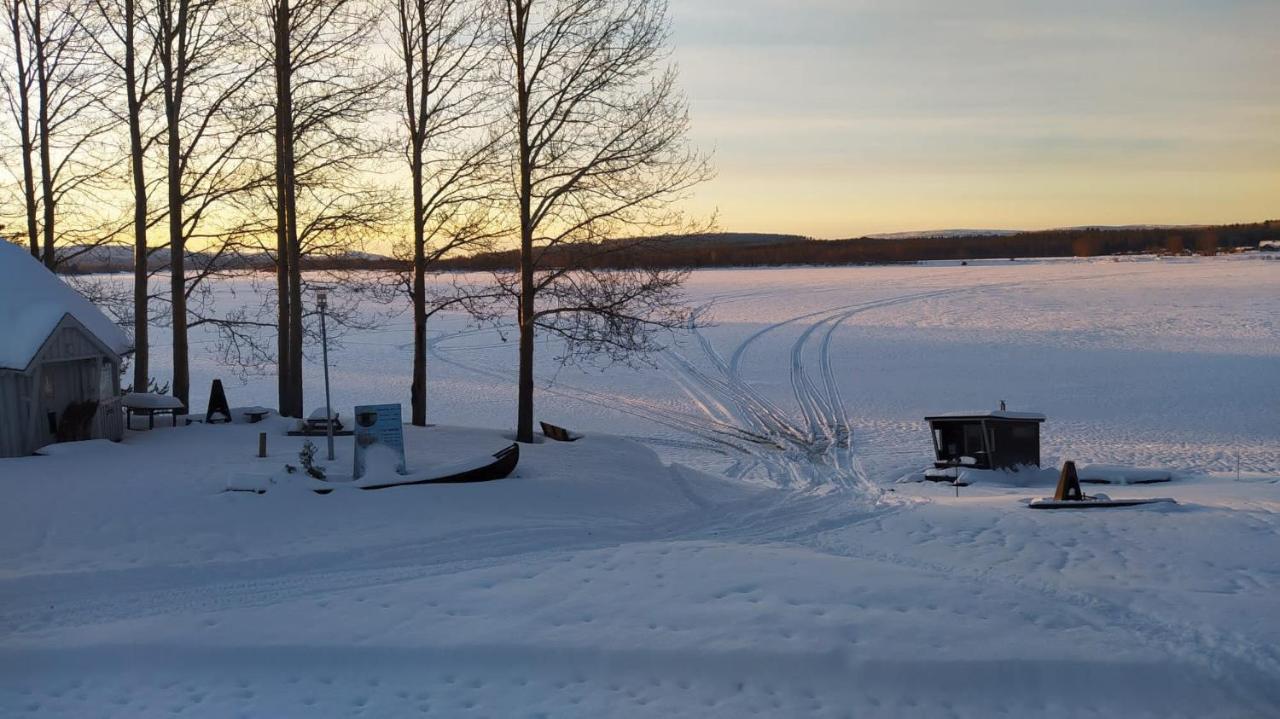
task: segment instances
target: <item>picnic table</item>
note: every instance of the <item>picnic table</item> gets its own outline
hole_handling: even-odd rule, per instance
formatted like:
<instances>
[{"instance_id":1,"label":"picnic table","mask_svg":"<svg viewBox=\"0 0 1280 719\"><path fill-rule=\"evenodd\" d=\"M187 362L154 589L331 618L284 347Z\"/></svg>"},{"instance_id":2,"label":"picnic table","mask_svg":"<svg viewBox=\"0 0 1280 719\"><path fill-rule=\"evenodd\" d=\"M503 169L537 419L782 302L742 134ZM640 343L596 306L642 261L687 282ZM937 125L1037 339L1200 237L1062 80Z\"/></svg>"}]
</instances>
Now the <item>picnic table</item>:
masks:
<instances>
[{"instance_id":1,"label":"picnic table","mask_svg":"<svg viewBox=\"0 0 1280 719\"><path fill-rule=\"evenodd\" d=\"M148 429L153 429L155 425L154 419L156 414L167 414L171 416L173 426L176 426L176 414L186 414L186 406L175 397L153 393L130 392L124 395L121 401L126 410L126 426L132 430L131 419L135 414L148 416Z\"/></svg>"},{"instance_id":2,"label":"picnic table","mask_svg":"<svg viewBox=\"0 0 1280 719\"><path fill-rule=\"evenodd\" d=\"M273 410L258 406L254 406L240 409L240 410L248 419L250 424L259 422L271 413Z\"/></svg>"}]
</instances>

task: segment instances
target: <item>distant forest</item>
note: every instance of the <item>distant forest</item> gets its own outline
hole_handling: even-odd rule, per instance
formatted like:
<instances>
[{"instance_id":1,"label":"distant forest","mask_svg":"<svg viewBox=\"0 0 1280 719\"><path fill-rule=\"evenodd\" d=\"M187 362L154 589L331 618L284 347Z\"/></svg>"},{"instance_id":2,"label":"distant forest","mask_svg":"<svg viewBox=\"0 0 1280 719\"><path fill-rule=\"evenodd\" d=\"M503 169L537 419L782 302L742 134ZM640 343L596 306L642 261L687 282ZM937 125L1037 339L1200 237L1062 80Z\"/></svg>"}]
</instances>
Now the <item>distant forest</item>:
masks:
<instances>
[{"instance_id":1,"label":"distant forest","mask_svg":"<svg viewBox=\"0 0 1280 719\"><path fill-rule=\"evenodd\" d=\"M1152 228L1076 228L1009 234L819 240L798 235L747 233L721 233L622 240L550 250L544 256L547 266L590 266L606 268L703 268L745 266L879 264L942 260L1012 259L1042 257L1084 257L1127 254L1206 255L1256 248L1264 241L1280 243L1280 219L1259 223L1196 227ZM76 257L58 266L65 273L115 272L130 269L132 261L131 247L115 246L67 250ZM329 256L317 254L301 259L302 270L367 270L406 271L409 262L367 253L345 252ZM516 250L441 258L434 267L443 271L483 271L509 269L519 261ZM198 269L215 265L222 269L268 270L274 267L271 257L264 254L240 254L215 258L199 253L189 253L188 267ZM152 255L153 270L168 267L169 257L162 249Z\"/></svg>"},{"instance_id":2,"label":"distant forest","mask_svg":"<svg viewBox=\"0 0 1280 719\"><path fill-rule=\"evenodd\" d=\"M1196 227L1154 228L1082 228L1025 232L1014 234L880 239L867 237L841 240L820 240L790 235L767 235L730 233L623 240L601 246L549 250L544 258L547 264L586 265L601 267L705 268L743 266L879 264L942 260L1010 259L1040 257L1084 257L1133 254L1208 255L1257 247L1262 241L1280 241L1280 219L1259 223ZM515 250L442 260L439 268L451 270L490 270L513 267L518 260Z\"/></svg>"}]
</instances>

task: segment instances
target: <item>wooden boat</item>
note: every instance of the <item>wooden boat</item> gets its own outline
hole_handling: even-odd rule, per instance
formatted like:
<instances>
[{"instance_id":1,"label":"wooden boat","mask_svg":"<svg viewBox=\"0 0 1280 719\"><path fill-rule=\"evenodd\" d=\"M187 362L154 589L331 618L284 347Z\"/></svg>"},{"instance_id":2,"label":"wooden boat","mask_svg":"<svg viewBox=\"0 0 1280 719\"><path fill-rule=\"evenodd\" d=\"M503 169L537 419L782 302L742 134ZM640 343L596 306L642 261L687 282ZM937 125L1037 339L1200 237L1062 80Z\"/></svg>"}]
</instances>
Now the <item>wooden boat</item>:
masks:
<instances>
[{"instance_id":1,"label":"wooden boat","mask_svg":"<svg viewBox=\"0 0 1280 719\"><path fill-rule=\"evenodd\" d=\"M492 455L492 460L464 460L444 466L433 468L430 476L412 473L396 477L390 481L385 481L386 477L364 483L360 480L351 481L350 477L341 478L331 475L328 480L314 479L294 469L289 470L291 474L297 473L288 481L318 494L330 494L336 489L350 489L373 490L404 486L431 484L477 483L503 479L511 475L519 462L519 445L514 443ZM276 480L270 475L237 475L229 480L224 492L245 492L263 494L274 485Z\"/></svg>"},{"instance_id":2,"label":"wooden boat","mask_svg":"<svg viewBox=\"0 0 1280 719\"><path fill-rule=\"evenodd\" d=\"M464 463L447 468L444 473L426 477L417 477L412 474L405 475L402 481L385 482L374 484L363 484L358 480L353 484L360 489L367 490L382 489L392 487L428 484L472 483L499 480L508 477L515 469L519 460L519 446L515 442L492 455L494 461L478 466L466 467Z\"/></svg>"}]
</instances>

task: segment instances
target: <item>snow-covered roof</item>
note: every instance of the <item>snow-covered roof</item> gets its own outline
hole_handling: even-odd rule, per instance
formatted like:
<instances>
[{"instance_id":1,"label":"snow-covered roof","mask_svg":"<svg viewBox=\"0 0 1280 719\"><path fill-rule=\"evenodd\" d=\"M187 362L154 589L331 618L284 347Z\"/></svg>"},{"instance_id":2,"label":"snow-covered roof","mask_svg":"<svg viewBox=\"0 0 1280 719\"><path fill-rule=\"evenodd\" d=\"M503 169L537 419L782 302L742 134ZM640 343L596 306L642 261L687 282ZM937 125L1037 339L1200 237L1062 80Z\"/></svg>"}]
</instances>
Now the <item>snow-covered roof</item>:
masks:
<instances>
[{"instance_id":1,"label":"snow-covered roof","mask_svg":"<svg viewBox=\"0 0 1280 719\"><path fill-rule=\"evenodd\" d=\"M1047 417L1041 413L998 410L985 411L953 412L936 414L925 417L926 421L952 419L1001 419L1012 420L1045 421Z\"/></svg>"},{"instance_id":2,"label":"snow-covered roof","mask_svg":"<svg viewBox=\"0 0 1280 719\"><path fill-rule=\"evenodd\" d=\"M70 314L102 343L118 354L127 353L132 347L130 340L121 329L88 300L47 269L23 248L0 238L0 369L25 369L65 315Z\"/></svg>"}]
</instances>

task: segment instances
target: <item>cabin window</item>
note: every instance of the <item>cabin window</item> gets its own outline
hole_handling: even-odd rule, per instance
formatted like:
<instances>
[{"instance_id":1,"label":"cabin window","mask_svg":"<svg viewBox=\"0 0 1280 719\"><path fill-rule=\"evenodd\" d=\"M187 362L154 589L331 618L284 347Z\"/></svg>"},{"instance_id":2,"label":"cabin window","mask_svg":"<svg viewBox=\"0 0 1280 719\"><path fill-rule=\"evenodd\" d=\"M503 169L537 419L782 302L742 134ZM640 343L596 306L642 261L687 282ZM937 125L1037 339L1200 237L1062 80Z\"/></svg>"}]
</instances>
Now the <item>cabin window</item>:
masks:
<instances>
[{"instance_id":1,"label":"cabin window","mask_svg":"<svg viewBox=\"0 0 1280 719\"><path fill-rule=\"evenodd\" d=\"M54 400L55 393L54 381L51 372L42 372L42 395L44 399L50 402Z\"/></svg>"},{"instance_id":2,"label":"cabin window","mask_svg":"<svg viewBox=\"0 0 1280 719\"><path fill-rule=\"evenodd\" d=\"M983 436L982 425L978 424L966 424L964 427L964 438L965 454L969 456L977 457L985 454L985 445Z\"/></svg>"}]
</instances>

